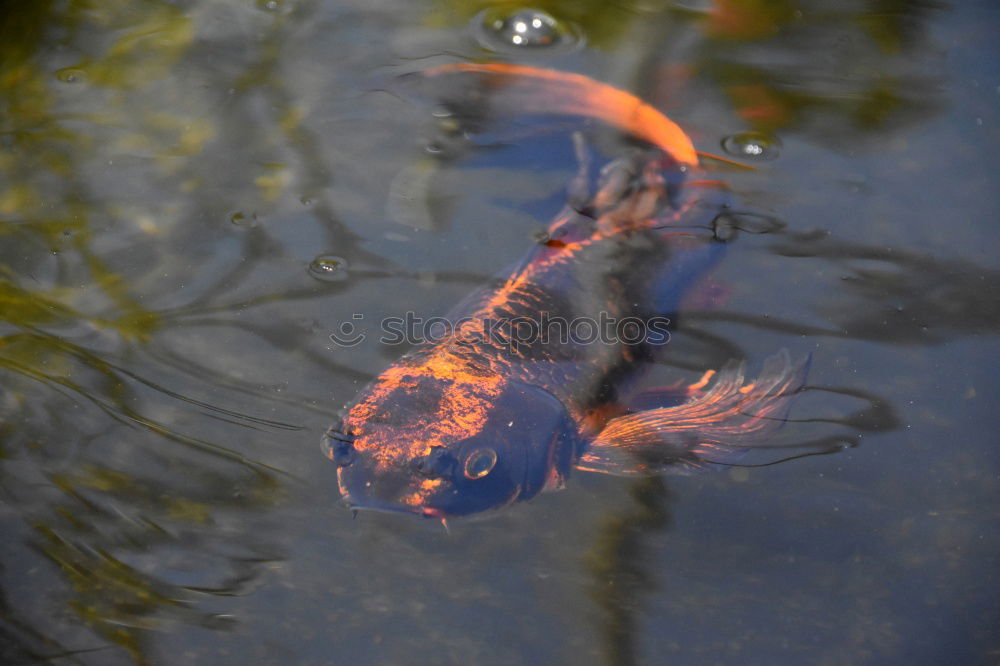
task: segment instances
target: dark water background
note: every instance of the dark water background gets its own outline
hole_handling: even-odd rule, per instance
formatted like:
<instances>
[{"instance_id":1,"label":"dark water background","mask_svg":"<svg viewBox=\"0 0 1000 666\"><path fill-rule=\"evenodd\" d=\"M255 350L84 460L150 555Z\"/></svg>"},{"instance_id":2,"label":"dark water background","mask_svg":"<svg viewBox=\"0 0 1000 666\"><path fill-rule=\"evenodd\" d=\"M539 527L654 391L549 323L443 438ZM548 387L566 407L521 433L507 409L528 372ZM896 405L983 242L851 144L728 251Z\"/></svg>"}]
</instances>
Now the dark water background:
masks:
<instances>
[{"instance_id":1,"label":"dark water background","mask_svg":"<svg viewBox=\"0 0 1000 666\"><path fill-rule=\"evenodd\" d=\"M473 27L483 8L518 9L502 2L49 0L0 4L0 659L3 663L590 664L987 664L1000 660L997 371L1000 295L997 172L1000 77L998 3L920 0L537 3L575 27L584 47L504 48ZM740 209L784 222L773 234L741 234L713 277L714 306L691 305L655 378L689 377L741 355L754 367L779 348L813 356L810 386L796 413L851 420L858 447L758 470L642 481L578 473L566 488L484 521L458 522L447 536L436 523L387 515L352 516L339 505L332 467L317 445L334 412L403 351L370 339L349 351L330 344L328 334L357 313L364 325L407 311L437 315L525 252L561 197L573 168L571 152L527 161L525 144L559 145L529 133L514 147L432 155L428 110L380 91L395 74L467 58L514 61L578 71L633 91L665 110L708 152L736 131L761 130L781 139L780 155L752 172L719 170L735 189ZM339 257L318 271L314 259Z\"/></svg>"}]
</instances>

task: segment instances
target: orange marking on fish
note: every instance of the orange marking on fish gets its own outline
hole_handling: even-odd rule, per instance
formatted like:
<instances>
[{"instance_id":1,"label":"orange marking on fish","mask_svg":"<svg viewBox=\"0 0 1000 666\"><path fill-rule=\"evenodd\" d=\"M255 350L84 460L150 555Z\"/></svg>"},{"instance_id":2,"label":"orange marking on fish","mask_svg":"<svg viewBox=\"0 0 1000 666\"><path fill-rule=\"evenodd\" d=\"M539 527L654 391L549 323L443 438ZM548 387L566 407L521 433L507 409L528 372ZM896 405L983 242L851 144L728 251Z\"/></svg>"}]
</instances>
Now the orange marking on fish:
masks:
<instances>
[{"instance_id":1,"label":"orange marking on fish","mask_svg":"<svg viewBox=\"0 0 1000 666\"><path fill-rule=\"evenodd\" d=\"M707 370L703 375L699 381L693 384L691 384L688 388L693 391L699 390L705 387L716 373L716 370Z\"/></svg>"},{"instance_id":2,"label":"orange marking on fish","mask_svg":"<svg viewBox=\"0 0 1000 666\"><path fill-rule=\"evenodd\" d=\"M424 73L429 76L450 72L475 72L510 75L504 82L510 89L516 86L527 93L517 98L525 113L554 113L600 119L659 147L681 164L693 166L698 164L697 154L689 138L680 127L656 109L629 93L578 74L507 63L474 64L470 63L457 63L436 67Z\"/></svg>"},{"instance_id":3,"label":"orange marking on fish","mask_svg":"<svg viewBox=\"0 0 1000 666\"><path fill-rule=\"evenodd\" d=\"M529 265L523 271L508 279L505 283L476 314L486 314L508 305L511 301L513 295L520 293L527 293L525 288L535 283L532 278L540 272L549 268L554 264L569 261L575 253L592 243L594 239L589 239L584 242L564 243L558 252L554 252L550 257L540 258ZM473 324L482 322L468 322Z\"/></svg>"},{"instance_id":4,"label":"orange marking on fish","mask_svg":"<svg viewBox=\"0 0 1000 666\"><path fill-rule=\"evenodd\" d=\"M396 437L389 441L363 435L354 442L358 451L370 451L378 469L387 469L400 460L425 455L435 446L446 446L452 442L474 436L480 432L487 421L495 400L503 390L504 367L493 367L487 372L471 366L468 360L457 356L447 345L440 345L419 365L403 364L391 367L382 373L365 398L351 409L350 417L353 422L363 423L378 416L386 417L385 398L392 392L400 389L418 391L421 380L438 379L445 385L438 409L432 413L415 415L407 430L409 437ZM517 299L531 300L536 298L531 289L539 272L559 263L571 261L575 253L605 237L604 233L598 232L584 241L567 243L547 256L539 257L520 273L510 278L468 319L454 332L457 339L472 339L485 333L484 319L509 308ZM508 354L518 355L518 350L508 350Z\"/></svg>"},{"instance_id":5,"label":"orange marking on fish","mask_svg":"<svg viewBox=\"0 0 1000 666\"><path fill-rule=\"evenodd\" d=\"M433 491L443 484L443 479L426 479L421 482L419 487L410 494L404 497L401 501L411 506L422 506Z\"/></svg>"},{"instance_id":6,"label":"orange marking on fish","mask_svg":"<svg viewBox=\"0 0 1000 666\"><path fill-rule=\"evenodd\" d=\"M363 422L378 415L385 416L383 399L392 392L401 389L417 390L420 379L440 379L446 384L438 410L432 414L415 415L409 429L413 437L397 437L389 441L362 436L355 441L355 447L360 451L370 451L379 469L388 468L394 461L427 454L432 446L445 446L452 441L477 434L486 422L495 398L501 393L503 380L501 375L472 370L465 361L454 356L445 348L440 348L420 366L399 365L388 368L381 376L366 399L354 406L350 414L351 419Z\"/></svg>"}]
</instances>

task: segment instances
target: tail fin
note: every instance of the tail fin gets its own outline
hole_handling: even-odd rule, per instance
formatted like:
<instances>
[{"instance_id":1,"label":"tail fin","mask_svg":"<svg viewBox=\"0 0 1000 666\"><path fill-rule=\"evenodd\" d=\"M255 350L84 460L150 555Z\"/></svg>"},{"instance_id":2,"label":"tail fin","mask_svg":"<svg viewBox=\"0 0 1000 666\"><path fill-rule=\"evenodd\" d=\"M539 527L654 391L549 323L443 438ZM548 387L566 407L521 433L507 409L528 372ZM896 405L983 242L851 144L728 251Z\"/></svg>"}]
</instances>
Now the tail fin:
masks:
<instances>
[{"instance_id":1,"label":"tail fin","mask_svg":"<svg viewBox=\"0 0 1000 666\"><path fill-rule=\"evenodd\" d=\"M433 84L448 85L448 89L434 90L431 96L447 103L449 93L454 94L453 87L466 79L479 79L480 94L474 96L477 106L485 105L496 115L554 114L598 119L659 147L681 165L697 166L698 157L690 139L681 128L656 109L629 93L579 74L521 65L502 63L481 64L458 63L433 68L405 77L403 81L418 82L418 88Z\"/></svg>"},{"instance_id":2,"label":"tail fin","mask_svg":"<svg viewBox=\"0 0 1000 666\"><path fill-rule=\"evenodd\" d=\"M756 381L745 382L744 363L730 362L712 378L712 372L694 387L691 399L677 406L646 410L612 419L598 435L577 465L580 469L623 475L642 474L670 470L682 471L718 465L729 465L744 452L767 450L772 453L765 465L803 455L832 452L828 450L802 451L810 445L782 445L769 440L785 421L793 395L803 386L808 369L809 358L793 365L787 352L783 350L765 361L761 374ZM795 449L795 455L789 455L789 448ZM775 449L784 452L774 457Z\"/></svg>"}]
</instances>

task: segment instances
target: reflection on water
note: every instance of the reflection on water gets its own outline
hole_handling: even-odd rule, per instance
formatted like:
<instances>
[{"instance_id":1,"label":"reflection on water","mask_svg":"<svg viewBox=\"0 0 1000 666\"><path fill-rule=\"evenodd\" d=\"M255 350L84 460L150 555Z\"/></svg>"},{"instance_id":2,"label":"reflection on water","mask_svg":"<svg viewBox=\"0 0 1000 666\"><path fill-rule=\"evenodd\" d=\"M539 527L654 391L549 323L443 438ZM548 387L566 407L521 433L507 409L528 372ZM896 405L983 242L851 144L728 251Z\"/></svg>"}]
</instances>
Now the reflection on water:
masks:
<instances>
[{"instance_id":1,"label":"reflection on water","mask_svg":"<svg viewBox=\"0 0 1000 666\"><path fill-rule=\"evenodd\" d=\"M1000 328L1000 306L995 297L1000 289L1000 272L965 260L955 260L887 247L870 247L855 243L833 241L829 237L805 235L776 245L773 252L783 256L825 259L841 269L839 302L823 303L821 313L841 329L832 334L855 338L907 344L937 344L961 336L998 332Z\"/></svg>"},{"instance_id":2,"label":"reflection on water","mask_svg":"<svg viewBox=\"0 0 1000 666\"><path fill-rule=\"evenodd\" d=\"M926 61L913 66L908 59L927 57L927 24L948 6L938 0L869 0L848 5L820 0L709 0L688 3L648 0L615 3L548 0L533 5L580 25L590 45L610 51L622 47L622 36L639 23L651 23L668 34L681 30L697 30L704 39L681 67L664 67L673 80L662 80L662 102L668 109L677 103L670 96L681 76L707 80L724 93L738 115L755 130L775 131L794 127L835 141L846 133L879 131L927 116L939 107L937 80L923 73ZM458 24L493 3L487 0L474 1L436 0L448 11L442 14ZM652 43L650 58L677 56L676 46Z\"/></svg>"},{"instance_id":3,"label":"reflection on water","mask_svg":"<svg viewBox=\"0 0 1000 666\"><path fill-rule=\"evenodd\" d=\"M399 350L331 351L326 335L350 315L445 307L523 251L534 222L490 204L482 226L468 227L469 201L509 194L497 182L536 200L562 189L563 176L501 164L493 170L463 171L464 153L425 156L401 102L369 91L385 86L385 73L449 53L467 58L506 57L485 51L467 26L481 12L525 9L492 2L368 3L114 1L98 3L26 2L0 13L0 531L0 658L11 663L58 659L93 664L117 655L142 664L181 626L236 633L233 598L261 591L306 538L281 518L290 506L326 517L328 497L302 484L329 482L314 442L330 415ZM941 108L928 25L944 13L940 3L923 0L869 0L848 5L817 0L681 2L552 2L533 5L578 31L587 48L546 53L544 64L631 79L662 107L683 110L685 99L718 99L710 117L729 121L706 151L737 129L779 133L856 146L875 134L893 133ZM731 224L737 251L743 230L759 234L785 266L822 267L834 281L803 305L801 318L766 317L730 306L686 312L670 364L693 371L748 356L747 340L726 325L779 334L924 346L998 331L997 272L971 261L760 223ZM669 526L674 499L662 480L635 481L633 509L605 519L586 560L609 663L635 663L645 600L661 594L647 564L648 541ZM889 398L851 385L809 387L800 414L866 435L901 426ZM391 182L409 167L412 178L392 204L405 224L383 219ZM438 600L407 600L424 616L454 613ZM408 201L424 196L449 204L424 214ZM357 632L373 629L363 614L351 616ZM318 619L303 634L327 632Z\"/></svg>"},{"instance_id":4,"label":"reflection on water","mask_svg":"<svg viewBox=\"0 0 1000 666\"><path fill-rule=\"evenodd\" d=\"M224 630L230 622L210 599L249 593L267 564L282 558L282 545L262 535L267 510L286 496L281 475L213 423L246 432L299 432L301 427L245 413L190 386L206 380L233 393L262 394L258 384L207 369L167 331L237 323L211 320L247 273L240 260L268 254L267 240L248 230L231 269L209 260L213 275L186 274L201 286L183 306L164 289L184 288L184 256L177 251L187 217L222 219L215 210L233 207L204 199L205 179L212 167L188 168L220 132L217 123L184 104L166 104L180 62L193 49L195 19L173 4L150 2L91 6L39 3L3 14L2 131L0 203L0 300L3 316L0 363L3 374L0 490L27 527L23 551L7 552L21 566L33 551L53 562L63 581L52 586L64 598L50 629L36 630L12 608L3 621L23 655L50 658L74 652L59 646L72 616L143 663L150 631L181 622ZM243 200L267 202L271 184L264 172L250 183L257 191ZM240 309L252 308L254 297L236 299ZM46 45L54 41L64 46L52 52ZM5 515L5 532L14 528Z\"/></svg>"},{"instance_id":5,"label":"reflection on water","mask_svg":"<svg viewBox=\"0 0 1000 666\"><path fill-rule=\"evenodd\" d=\"M816 337L835 337L892 343L924 345L939 344L958 337L1000 331L1000 305L995 297L1000 289L1000 271L967 261L950 260L916 252L835 240L828 234L822 233L784 234L786 239L773 245L772 251L779 256L809 259L824 259L836 268L837 285L830 285L830 297L812 304L812 308L830 325L825 328L770 317L766 318L734 312L692 312L687 315L697 321L732 321L766 329Z\"/></svg>"},{"instance_id":6,"label":"reflection on water","mask_svg":"<svg viewBox=\"0 0 1000 666\"><path fill-rule=\"evenodd\" d=\"M597 541L586 559L593 578L592 595L603 613L602 629L606 654L606 663L616 666L626 666L640 662L636 644L642 615L642 597L660 591L648 560L647 543L650 538L669 529L671 517L670 505L673 498L664 480L659 477L651 476L632 482L631 495L635 505L632 510L610 515L604 521Z\"/></svg>"},{"instance_id":7,"label":"reflection on water","mask_svg":"<svg viewBox=\"0 0 1000 666\"><path fill-rule=\"evenodd\" d=\"M198 600L206 595L243 594L265 563L282 557L275 543L243 532L258 521L257 515L280 500L283 494L277 473L218 443L187 435L172 427L165 411L172 400L201 407L238 427L284 429L284 424L256 421L173 394L85 349L39 331L33 335L13 334L3 338L5 428L0 448L4 462L0 490L30 528L24 544L49 559L65 579L66 608L106 638L124 647L139 661L143 661L144 631L177 621L222 628L222 615L198 609ZM163 420L155 420L148 411L165 413Z\"/></svg>"},{"instance_id":8,"label":"reflection on water","mask_svg":"<svg viewBox=\"0 0 1000 666\"><path fill-rule=\"evenodd\" d=\"M701 68L720 85L735 106L738 114L755 129L775 130L805 124L817 134L834 139L848 128L872 131L924 116L935 108L935 83L918 71L908 71L895 56L905 53L914 54L925 48L925 22L944 6L932 0L873 0L857 11L823 2L774 2L718 0L703 21L706 34L715 41L715 48L707 52ZM768 46L763 54L748 55L747 49L754 49L762 42ZM881 63L873 71L872 62Z\"/></svg>"}]
</instances>

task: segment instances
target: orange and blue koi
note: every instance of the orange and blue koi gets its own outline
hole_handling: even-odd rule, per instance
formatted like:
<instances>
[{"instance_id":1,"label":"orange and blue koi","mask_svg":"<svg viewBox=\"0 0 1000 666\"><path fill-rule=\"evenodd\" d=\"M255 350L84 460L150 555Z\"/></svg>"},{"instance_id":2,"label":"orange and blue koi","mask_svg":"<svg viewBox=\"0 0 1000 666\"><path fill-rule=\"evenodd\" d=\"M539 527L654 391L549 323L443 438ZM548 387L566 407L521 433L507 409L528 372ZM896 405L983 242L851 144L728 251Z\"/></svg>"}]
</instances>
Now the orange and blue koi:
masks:
<instances>
[{"instance_id":1,"label":"orange and blue koi","mask_svg":"<svg viewBox=\"0 0 1000 666\"><path fill-rule=\"evenodd\" d=\"M633 378L669 336L652 323L642 338L589 343L567 337L519 339L509 330L498 335L494 323L547 317L567 322L583 317L661 323L674 314L686 289L719 259L724 244L706 231L722 205L726 190L696 178L699 158L689 138L675 123L631 94L579 75L511 64L457 64L421 72L422 81L476 86L475 103L522 113L573 115L600 120L650 145L650 150L608 164L596 191L563 210L549 226L545 240L496 286L482 288L450 315L457 328L445 342L418 345L375 379L346 409L344 419L325 434L323 447L337 466L339 489L349 507L406 512L443 519L497 509L562 486L573 468L619 474L640 474L717 464L742 448L759 446L782 420L788 401L804 380L805 364L792 364L784 351L767 362L757 380L746 382L741 365L732 363L685 388L662 392L656 404L638 410L627 403Z\"/></svg>"}]
</instances>

